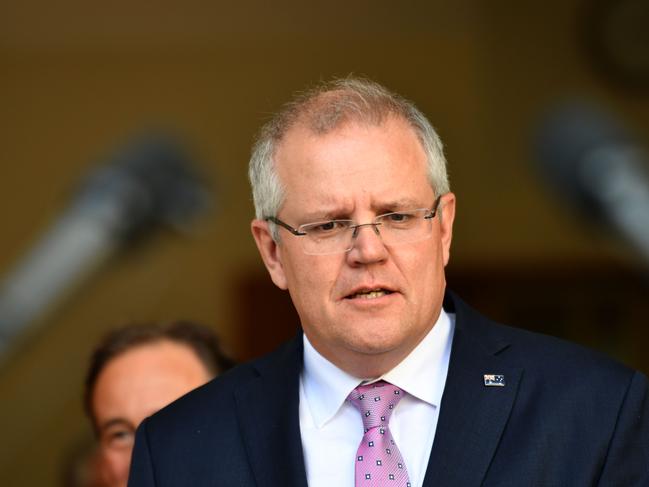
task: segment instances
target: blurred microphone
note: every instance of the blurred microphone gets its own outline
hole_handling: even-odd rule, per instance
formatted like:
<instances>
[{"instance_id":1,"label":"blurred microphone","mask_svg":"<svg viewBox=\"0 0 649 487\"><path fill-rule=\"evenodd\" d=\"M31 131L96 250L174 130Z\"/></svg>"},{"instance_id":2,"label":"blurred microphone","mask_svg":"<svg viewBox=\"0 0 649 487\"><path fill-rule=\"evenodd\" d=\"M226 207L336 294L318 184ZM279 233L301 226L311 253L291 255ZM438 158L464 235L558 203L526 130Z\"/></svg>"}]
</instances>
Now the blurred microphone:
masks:
<instances>
[{"instance_id":1,"label":"blurred microphone","mask_svg":"<svg viewBox=\"0 0 649 487\"><path fill-rule=\"evenodd\" d=\"M186 229L192 217L208 206L210 199L208 192L192 169L180 147L169 140L161 137L148 137L133 142L117 153L109 162L90 173L77 192L71 203L0 285L0 353L32 322L41 317L68 292L81 282L124 245L147 234L157 226L166 226L179 230Z\"/></svg>"},{"instance_id":2,"label":"blurred microphone","mask_svg":"<svg viewBox=\"0 0 649 487\"><path fill-rule=\"evenodd\" d=\"M649 159L646 151L617 120L594 106L584 103L574 103L563 107L550 114L542 124L536 141L538 157L543 172L559 191L578 208L592 218L613 226L641 255L649 265Z\"/></svg>"}]
</instances>

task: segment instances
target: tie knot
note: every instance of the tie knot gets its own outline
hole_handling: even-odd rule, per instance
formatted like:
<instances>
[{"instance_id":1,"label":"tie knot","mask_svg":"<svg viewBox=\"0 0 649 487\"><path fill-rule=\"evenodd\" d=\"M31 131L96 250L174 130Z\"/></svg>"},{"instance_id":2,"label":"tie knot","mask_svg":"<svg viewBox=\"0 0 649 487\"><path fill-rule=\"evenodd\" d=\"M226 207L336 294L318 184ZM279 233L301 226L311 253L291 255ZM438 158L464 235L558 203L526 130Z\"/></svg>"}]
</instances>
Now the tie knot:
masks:
<instances>
[{"instance_id":1,"label":"tie knot","mask_svg":"<svg viewBox=\"0 0 649 487\"><path fill-rule=\"evenodd\" d=\"M402 390L394 385L384 381L378 381L371 384L358 386L349 394L348 399L359 411L361 414L365 431L378 426L387 427L392 413L397 404L406 393Z\"/></svg>"}]
</instances>

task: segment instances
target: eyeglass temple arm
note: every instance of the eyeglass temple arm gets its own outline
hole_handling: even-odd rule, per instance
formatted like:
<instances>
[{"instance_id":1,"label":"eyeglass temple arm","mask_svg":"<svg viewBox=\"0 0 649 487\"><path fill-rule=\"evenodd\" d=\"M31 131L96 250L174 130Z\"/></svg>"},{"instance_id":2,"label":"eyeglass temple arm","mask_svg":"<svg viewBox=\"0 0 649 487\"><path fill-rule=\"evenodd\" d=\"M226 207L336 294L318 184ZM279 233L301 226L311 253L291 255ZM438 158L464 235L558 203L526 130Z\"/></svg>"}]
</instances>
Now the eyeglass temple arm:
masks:
<instances>
[{"instance_id":1,"label":"eyeglass temple arm","mask_svg":"<svg viewBox=\"0 0 649 487\"><path fill-rule=\"evenodd\" d=\"M439 208L439 206L441 199L441 195L436 198L436 199L429 215L425 216L426 219L430 219L434 218Z\"/></svg>"},{"instance_id":2,"label":"eyeglass temple arm","mask_svg":"<svg viewBox=\"0 0 649 487\"><path fill-rule=\"evenodd\" d=\"M265 218L266 221L270 221L284 228L296 236L305 236L306 234L305 232L301 232L286 223L279 219L275 217L269 217Z\"/></svg>"}]
</instances>

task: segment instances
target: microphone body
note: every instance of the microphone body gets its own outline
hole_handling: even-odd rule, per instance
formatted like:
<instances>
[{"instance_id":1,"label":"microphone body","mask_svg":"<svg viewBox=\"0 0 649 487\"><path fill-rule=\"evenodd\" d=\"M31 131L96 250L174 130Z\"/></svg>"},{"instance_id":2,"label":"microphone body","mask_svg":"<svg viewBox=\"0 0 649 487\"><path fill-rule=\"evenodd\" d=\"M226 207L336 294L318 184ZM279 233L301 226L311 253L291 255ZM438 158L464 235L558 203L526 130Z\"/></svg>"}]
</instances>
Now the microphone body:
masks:
<instances>
[{"instance_id":1,"label":"microphone body","mask_svg":"<svg viewBox=\"0 0 649 487\"><path fill-rule=\"evenodd\" d=\"M649 265L649 158L645 149L637 143L621 124L601 110L582 102L565 106L551 114L542 125L537 138L537 152L542 171L557 189L580 210L592 219L614 227L638 252Z\"/></svg>"},{"instance_id":2,"label":"microphone body","mask_svg":"<svg viewBox=\"0 0 649 487\"><path fill-rule=\"evenodd\" d=\"M137 141L116 154L109 163L91 172L67 208L0 284L0 354L31 323L40 318L67 294L97 270L106 260L131 241L147 234L156 226L168 226L181 230L185 228L189 219L208 205L209 195L177 146L163 139L156 138Z\"/></svg>"}]
</instances>

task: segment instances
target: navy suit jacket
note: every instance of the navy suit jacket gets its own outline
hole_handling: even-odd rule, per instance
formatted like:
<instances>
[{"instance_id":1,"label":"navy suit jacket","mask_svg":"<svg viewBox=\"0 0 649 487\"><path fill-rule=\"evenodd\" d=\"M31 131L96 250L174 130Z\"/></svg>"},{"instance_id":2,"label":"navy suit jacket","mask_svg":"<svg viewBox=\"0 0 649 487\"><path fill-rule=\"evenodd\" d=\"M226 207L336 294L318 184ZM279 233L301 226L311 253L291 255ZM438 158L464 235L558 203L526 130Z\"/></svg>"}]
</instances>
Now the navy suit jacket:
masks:
<instances>
[{"instance_id":1,"label":"navy suit jacket","mask_svg":"<svg viewBox=\"0 0 649 487\"><path fill-rule=\"evenodd\" d=\"M649 486L649 398L647 377L587 349L557 339L499 325L484 318L449 292L443 307L456 315L456 326L447 380L441 403L439 421L423 486L427 487L615 486ZM300 335L280 349L256 361L238 367L184 397L144 421L137 431L129 487L227 487L244 486L267 487L307 487L298 416L299 377L302 366L302 339ZM484 385L484 374L504 375L505 387L488 387Z\"/></svg>"}]
</instances>

